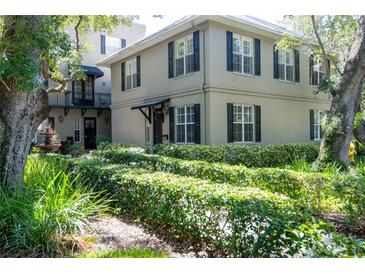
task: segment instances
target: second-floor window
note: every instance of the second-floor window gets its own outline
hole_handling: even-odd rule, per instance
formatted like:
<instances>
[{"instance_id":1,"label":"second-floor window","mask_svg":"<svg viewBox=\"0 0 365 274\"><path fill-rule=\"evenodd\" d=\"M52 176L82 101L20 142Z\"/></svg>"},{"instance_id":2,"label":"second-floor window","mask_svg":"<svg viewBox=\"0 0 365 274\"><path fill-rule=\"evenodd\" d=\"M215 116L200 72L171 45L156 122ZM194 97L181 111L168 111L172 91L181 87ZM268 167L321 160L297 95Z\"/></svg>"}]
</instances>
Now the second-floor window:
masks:
<instances>
[{"instance_id":1,"label":"second-floor window","mask_svg":"<svg viewBox=\"0 0 365 274\"><path fill-rule=\"evenodd\" d=\"M109 55L114 53L123 48L126 47L126 40L124 39L116 38L118 37L107 36L103 34L102 33L100 37L101 47L101 54L105 55Z\"/></svg>"},{"instance_id":2,"label":"second-floor window","mask_svg":"<svg viewBox=\"0 0 365 274\"><path fill-rule=\"evenodd\" d=\"M278 53L278 78L282 80L289 81L294 81L294 51L291 49L286 49L284 50L279 50Z\"/></svg>"},{"instance_id":3,"label":"second-floor window","mask_svg":"<svg viewBox=\"0 0 365 274\"><path fill-rule=\"evenodd\" d=\"M193 40L193 36L192 34L175 41L175 68L176 76L178 76L194 72L194 53Z\"/></svg>"},{"instance_id":4,"label":"second-floor window","mask_svg":"<svg viewBox=\"0 0 365 274\"><path fill-rule=\"evenodd\" d=\"M325 77L325 68L322 61L318 60L319 59L313 60L313 59L309 61L314 63L311 64L311 72L310 70L311 75L310 80L310 84L319 86ZM310 58L312 58L311 56Z\"/></svg>"},{"instance_id":5,"label":"second-floor window","mask_svg":"<svg viewBox=\"0 0 365 274\"><path fill-rule=\"evenodd\" d=\"M126 82L126 90L132 89L137 87L137 63L136 58L133 58L125 63L126 67L125 84Z\"/></svg>"},{"instance_id":6,"label":"second-floor window","mask_svg":"<svg viewBox=\"0 0 365 274\"><path fill-rule=\"evenodd\" d=\"M94 76L89 75L83 80L75 80L72 82L73 96L73 104L78 105L93 105L94 103Z\"/></svg>"},{"instance_id":7,"label":"second-floor window","mask_svg":"<svg viewBox=\"0 0 365 274\"><path fill-rule=\"evenodd\" d=\"M254 71L253 67L254 65L253 59L254 59L253 39L245 36L242 36L237 34L233 34L233 71L236 72L244 74L248 74L252 75Z\"/></svg>"}]
</instances>

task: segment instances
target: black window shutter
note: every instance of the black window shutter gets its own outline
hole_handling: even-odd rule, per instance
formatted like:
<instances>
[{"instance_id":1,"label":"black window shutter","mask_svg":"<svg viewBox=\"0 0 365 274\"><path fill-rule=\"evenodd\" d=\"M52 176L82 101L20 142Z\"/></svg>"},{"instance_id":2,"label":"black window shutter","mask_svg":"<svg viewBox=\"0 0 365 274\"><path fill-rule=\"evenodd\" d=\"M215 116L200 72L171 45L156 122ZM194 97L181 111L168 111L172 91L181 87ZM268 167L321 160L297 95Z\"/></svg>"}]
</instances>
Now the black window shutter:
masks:
<instances>
[{"instance_id":1,"label":"black window shutter","mask_svg":"<svg viewBox=\"0 0 365 274\"><path fill-rule=\"evenodd\" d=\"M169 78L173 78L174 76L174 43L173 41L168 44L168 76Z\"/></svg>"},{"instance_id":2,"label":"black window shutter","mask_svg":"<svg viewBox=\"0 0 365 274\"><path fill-rule=\"evenodd\" d=\"M105 35L102 35L100 36L101 40L101 54L106 54L106 48L105 39Z\"/></svg>"},{"instance_id":3,"label":"black window shutter","mask_svg":"<svg viewBox=\"0 0 365 274\"><path fill-rule=\"evenodd\" d=\"M278 48L277 50L276 45L274 45L273 48L273 73L274 79L278 79L279 77L279 71L278 54Z\"/></svg>"},{"instance_id":4,"label":"black window shutter","mask_svg":"<svg viewBox=\"0 0 365 274\"><path fill-rule=\"evenodd\" d=\"M175 142L174 133L174 117L175 119L174 112L174 107L170 107L169 110L169 141L170 143L174 143Z\"/></svg>"},{"instance_id":5,"label":"black window shutter","mask_svg":"<svg viewBox=\"0 0 365 274\"><path fill-rule=\"evenodd\" d=\"M199 35L199 31L195 31L193 34L193 38L194 54L194 70L195 72L200 70L200 46Z\"/></svg>"},{"instance_id":6,"label":"black window shutter","mask_svg":"<svg viewBox=\"0 0 365 274\"><path fill-rule=\"evenodd\" d=\"M315 84L314 77L314 64L313 55L310 55L309 58L309 81L311 85L314 85Z\"/></svg>"},{"instance_id":7,"label":"black window shutter","mask_svg":"<svg viewBox=\"0 0 365 274\"><path fill-rule=\"evenodd\" d=\"M121 38L121 49L125 48L126 46L126 39Z\"/></svg>"},{"instance_id":8,"label":"black window shutter","mask_svg":"<svg viewBox=\"0 0 365 274\"><path fill-rule=\"evenodd\" d=\"M121 65L121 87L122 91L125 91L125 65L124 61Z\"/></svg>"},{"instance_id":9,"label":"black window shutter","mask_svg":"<svg viewBox=\"0 0 365 274\"><path fill-rule=\"evenodd\" d=\"M227 103L227 142L229 143L233 143L233 104L231 103Z\"/></svg>"},{"instance_id":10,"label":"black window shutter","mask_svg":"<svg viewBox=\"0 0 365 274\"><path fill-rule=\"evenodd\" d=\"M226 32L226 36L227 54L227 71L233 71L233 33L229 31Z\"/></svg>"},{"instance_id":11,"label":"black window shutter","mask_svg":"<svg viewBox=\"0 0 365 274\"><path fill-rule=\"evenodd\" d=\"M294 50L295 66L295 82L300 82L300 57L299 52L298 50Z\"/></svg>"},{"instance_id":12,"label":"black window shutter","mask_svg":"<svg viewBox=\"0 0 365 274\"><path fill-rule=\"evenodd\" d=\"M310 111L310 140L314 140L314 111L312 108Z\"/></svg>"},{"instance_id":13,"label":"black window shutter","mask_svg":"<svg viewBox=\"0 0 365 274\"><path fill-rule=\"evenodd\" d=\"M255 105L255 141L257 142L261 142L261 106L257 105Z\"/></svg>"},{"instance_id":14,"label":"black window shutter","mask_svg":"<svg viewBox=\"0 0 365 274\"><path fill-rule=\"evenodd\" d=\"M261 47L260 45L260 41L259 39L255 39L255 75L260 76L261 74L261 56L260 51Z\"/></svg>"},{"instance_id":15,"label":"black window shutter","mask_svg":"<svg viewBox=\"0 0 365 274\"><path fill-rule=\"evenodd\" d=\"M139 54L136 58L137 74L137 87L141 86L141 59Z\"/></svg>"},{"instance_id":16,"label":"black window shutter","mask_svg":"<svg viewBox=\"0 0 365 274\"><path fill-rule=\"evenodd\" d=\"M195 128L195 144L200 144L201 142L201 134L200 111L200 104L195 104L194 106L194 110Z\"/></svg>"},{"instance_id":17,"label":"black window shutter","mask_svg":"<svg viewBox=\"0 0 365 274\"><path fill-rule=\"evenodd\" d=\"M331 71L330 70L330 63L331 65L330 59L327 59L327 64L328 72L329 76Z\"/></svg>"}]
</instances>

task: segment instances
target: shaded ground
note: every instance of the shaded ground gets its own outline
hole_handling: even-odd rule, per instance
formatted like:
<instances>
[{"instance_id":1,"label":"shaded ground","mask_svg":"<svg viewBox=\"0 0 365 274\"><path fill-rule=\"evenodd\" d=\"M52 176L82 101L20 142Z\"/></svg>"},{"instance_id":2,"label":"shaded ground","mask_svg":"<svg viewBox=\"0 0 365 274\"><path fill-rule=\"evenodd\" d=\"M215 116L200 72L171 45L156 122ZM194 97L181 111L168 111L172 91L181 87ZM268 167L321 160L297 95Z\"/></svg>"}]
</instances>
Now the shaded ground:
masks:
<instances>
[{"instance_id":1,"label":"shaded ground","mask_svg":"<svg viewBox=\"0 0 365 274\"><path fill-rule=\"evenodd\" d=\"M357 226L349 224L346 220L346 215L344 214L337 214L333 213L331 214L325 214L322 218L327 221L331 221L335 226L337 231L354 237L356 238L365 239L365 224L363 223L357 225Z\"/></svg>"},{"instance_id":2,"label":"shaded ground","mask_svg":"<svg viewBox=\"0 0 365 274\"><path fill-rule=\"evenodd\" d=\"M160 252L164 252L168 254L172 257L188 257L192 258L197 257L209 257L209 251L203 249L197 250L193 246L189 246L176 240L169 239L161 235L157 235L150 231L128 220L118 218L114 216L105 216L99 218L92 222L91 230L85 232L84 237L89 240L89 247L88 249L94 252L100 252L109 250L138 248L148 248Z\"/></svg>"}]
</instances>

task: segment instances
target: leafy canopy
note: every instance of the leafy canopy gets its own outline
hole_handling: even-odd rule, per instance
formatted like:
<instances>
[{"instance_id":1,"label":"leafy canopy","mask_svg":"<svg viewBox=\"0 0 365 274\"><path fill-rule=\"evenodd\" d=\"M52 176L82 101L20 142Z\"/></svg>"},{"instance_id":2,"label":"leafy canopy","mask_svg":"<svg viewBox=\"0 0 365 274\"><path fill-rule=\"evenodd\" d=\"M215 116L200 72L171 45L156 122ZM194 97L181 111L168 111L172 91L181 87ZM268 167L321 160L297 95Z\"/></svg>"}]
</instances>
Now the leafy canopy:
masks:
<instances>
[{"instance_id":1,"label":"leafy canopy","mask_svg":"<svg viewBox=\"0 0 365 274\"><path fill-rule=\"evenodd\" d=\"M58 70L61 64L71 64L70 74L74 75L80 72L79 67L82 61L82 54L88 50L87 44L81 44L81 40L91 31L105 31L110 33L115 26L122 25L131 25L136 16L0 16L0 90L4 88L9 89L15 88L19 91L28 91L38 89L43 87L46 79L66 80ZM74 40L70 35L68 31L73 28L76 34Z\"/></svg>"}]
</instances>

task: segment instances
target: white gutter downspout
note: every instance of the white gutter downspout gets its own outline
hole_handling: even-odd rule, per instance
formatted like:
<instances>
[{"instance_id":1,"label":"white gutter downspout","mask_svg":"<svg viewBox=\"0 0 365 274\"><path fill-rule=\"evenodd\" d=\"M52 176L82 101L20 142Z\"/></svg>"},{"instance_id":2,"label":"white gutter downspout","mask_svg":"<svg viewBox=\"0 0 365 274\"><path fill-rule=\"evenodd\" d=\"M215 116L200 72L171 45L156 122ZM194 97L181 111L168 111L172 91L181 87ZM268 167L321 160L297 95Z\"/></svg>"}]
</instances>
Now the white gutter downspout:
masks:
<instances>
[{"instance_id":1,"label":"white gutter downspout","mask_svg":"<svg viewBox=\"0 0 365 274\"><path fill-rule=\"evenodd\" d=\"M202 77L202 81L200 89L202 96L202 106L201 113L203 116L203 133L202 144L206 144L206 108L205 89L206 84L205 65L205 31L199 27L195 25L194 21L192 19L191 23L193 27L202 33L202 45L203 53L202 55L203 63L201 67Z\"/></svg>"}]
</instances>

